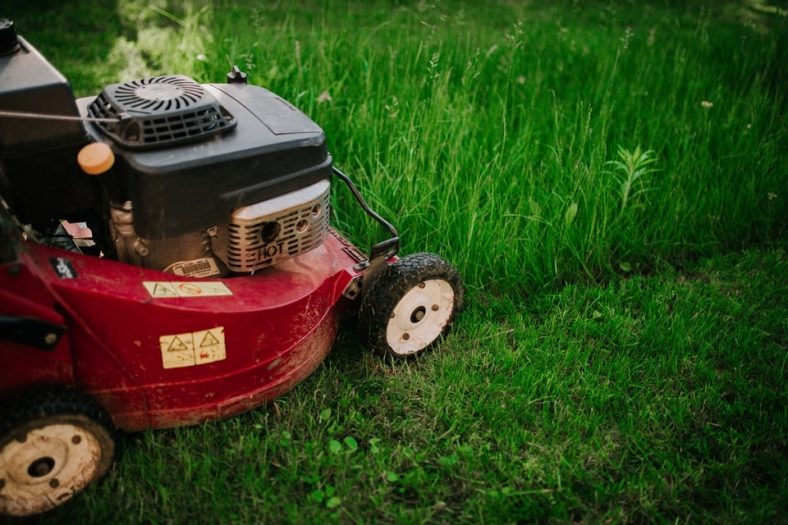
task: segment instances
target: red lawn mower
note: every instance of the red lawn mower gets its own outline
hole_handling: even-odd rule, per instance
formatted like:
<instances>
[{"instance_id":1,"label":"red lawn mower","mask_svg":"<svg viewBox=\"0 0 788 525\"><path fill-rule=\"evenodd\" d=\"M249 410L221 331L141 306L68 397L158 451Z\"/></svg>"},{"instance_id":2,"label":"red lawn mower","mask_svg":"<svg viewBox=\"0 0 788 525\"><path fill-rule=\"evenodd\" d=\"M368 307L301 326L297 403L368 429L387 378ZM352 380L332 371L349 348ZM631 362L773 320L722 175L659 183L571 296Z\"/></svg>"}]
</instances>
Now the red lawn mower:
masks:
<instances>
[{"instance_id":1,"label":"red lawn mower","mask_svg":"<svg viewBox=\"0 0 788 525\"><path fill-rule=\"evenodd\" d=\"M399 239L393 226L369 208L348 177L332 164L322 129L283 98L246 82L246 75L234 67L222 84L201 84L177 74L108 85L98 96L75 100L68 82L37 50L15 32L12 21L0 21L0 341L0 514L19 516L38 514L60 505L108 471L113 458L115 429L129 431L190 425L251 410L306 379L330 351L341 315L357 311L362 339L374 350L396 358L419 354L441 338L461 305L463 292L457 271L436 255L420 254L397 258ZM331 182L344 182L364 211L391 234L365 255L329 226Z\"/></svg>"}]
</instances>

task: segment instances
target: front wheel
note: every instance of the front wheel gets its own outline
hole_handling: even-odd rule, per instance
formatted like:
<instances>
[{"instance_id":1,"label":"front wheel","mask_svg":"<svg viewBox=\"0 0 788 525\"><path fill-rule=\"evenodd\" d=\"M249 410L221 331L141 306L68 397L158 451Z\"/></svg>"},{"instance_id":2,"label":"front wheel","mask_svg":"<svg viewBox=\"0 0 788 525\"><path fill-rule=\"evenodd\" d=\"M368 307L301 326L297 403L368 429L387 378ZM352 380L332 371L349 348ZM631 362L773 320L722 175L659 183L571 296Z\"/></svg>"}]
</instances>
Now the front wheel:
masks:
<instances>
[{"instance_id":1,"label":"front wheel","mask_svg":"<svg viewBox=\"0 0 788 525\"><path fill-rule=\"evenodd\" d=\"M111 465L114 453L113 426L105 410L92 399L72 390L60 389L45 389L18 395L0 409L0 515L29 516L45 512L66 502L75 494L103 476Z\"/></svg>"},{"instance_id":2,"label":"front wheel","mask_svg":"<svg viewBox=\"0 0 788 525\"><path fill-rule=\"evenodd\" d=\"M385 355L400 357L412 356L427 350L447 332L462 304L463 290L458 272L448 263L435 254L421 253L407 256L388 266L364 293L359 310L359 325L362 339L374 350Z\"/></svg>"}]
</instances>

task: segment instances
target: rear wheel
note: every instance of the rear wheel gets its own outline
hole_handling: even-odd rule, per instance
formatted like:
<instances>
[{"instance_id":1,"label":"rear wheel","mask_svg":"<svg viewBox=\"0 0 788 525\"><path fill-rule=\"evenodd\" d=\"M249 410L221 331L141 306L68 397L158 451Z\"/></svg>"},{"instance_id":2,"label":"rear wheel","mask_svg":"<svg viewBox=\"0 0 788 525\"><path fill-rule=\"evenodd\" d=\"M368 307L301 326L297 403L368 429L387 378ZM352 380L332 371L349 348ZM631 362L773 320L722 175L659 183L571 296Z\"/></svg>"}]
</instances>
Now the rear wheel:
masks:
<instances>
[{"instance_id":1,"label":"rear wheel","mask_svg":"<svg viewBox=\"0 0 788 525\"><path fill-rule=\"evenodd\" d=\"M359 311L359 324L362 338L375 351L396 357L412 356L427 350L447 332L462 304L463 290L458 273L450 264L434 254L422 253L407 256L388 266L364 293Z\"/></svg>"},{"instance_id":2,"label":"rear wheel","mask_svg":"<svg viewBox=\"0 0 788 525\"><path fill-rule=\"evenodd\" d=\"M17 396L0 409L0 514L15 516L30 516L50 510L68 501L72 496L103 476L112 463L115 447L112 424L105 410L94 400L71 390L59 389L46 389Z\"/></svg>"}]
</instances>

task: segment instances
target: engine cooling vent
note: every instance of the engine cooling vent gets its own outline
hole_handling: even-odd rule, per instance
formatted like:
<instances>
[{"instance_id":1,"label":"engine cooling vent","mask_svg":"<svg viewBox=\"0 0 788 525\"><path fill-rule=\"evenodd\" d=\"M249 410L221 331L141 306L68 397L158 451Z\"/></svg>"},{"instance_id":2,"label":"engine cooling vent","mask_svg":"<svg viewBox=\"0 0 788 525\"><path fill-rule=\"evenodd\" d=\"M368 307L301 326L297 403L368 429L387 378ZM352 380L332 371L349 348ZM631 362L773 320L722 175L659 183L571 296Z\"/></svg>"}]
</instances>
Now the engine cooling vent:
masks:
<instances>
[{"instance_id":1,"label":"engine cooling vent","mask_svg":"<svg viewBox=\"0 0 788 525\"><path fill-rule=\"evenodd\" d=\"M329 222L329 182L324 180L303 189L295 191L273 199L235 210L232 214L228 231L227 256L227 265L230 270L237 272L248 272L261 269L280 261L306 252L320 245L328 232Z\"/></svg>"},{"instance_id":2,"label":"engine cooling vent","mask_svg":"<svg viewBox=\"0 0 788 525\"><path fill-rule=\"evenodd\" d=\"M232 128L236 123L235 118L219 105L218 101L199 84L185 76L176 75L148 78L107 86L89 106L89 116L97 118L120 118L118 123L98 123L99 127L118 144L130 148L153 148L181 142L198 140Z\"/></svg>"}]
</instances>

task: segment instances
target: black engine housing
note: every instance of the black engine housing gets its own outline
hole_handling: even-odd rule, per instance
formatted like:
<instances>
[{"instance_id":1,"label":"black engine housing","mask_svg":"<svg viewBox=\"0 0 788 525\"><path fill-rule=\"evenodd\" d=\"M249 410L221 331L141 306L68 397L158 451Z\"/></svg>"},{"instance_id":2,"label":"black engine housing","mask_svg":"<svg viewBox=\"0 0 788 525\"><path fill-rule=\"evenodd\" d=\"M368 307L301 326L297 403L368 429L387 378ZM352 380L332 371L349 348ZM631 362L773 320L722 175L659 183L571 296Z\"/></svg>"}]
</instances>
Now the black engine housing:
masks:
<instances>
[{"instance_id":1,"label":"black engine housing","mask_svg":"<svg viewBox=\"0 0 788 525\"><path fill-rule=\"evenodd\" d=\"M125 147L116 148L116 165L113 170L127 199L134 203L134 222L137 233L142 237L159 240L182 235L227 221L230 212L237 208L272 198L331 177L331 159L327 151L324 133L316 124L289 103L262 87L242 84L206 84L201 87L216 99L220 106L234 117L235 126L227 132L200 138L196 141L142 150ZM88 124L88 130L95 141L105 139L104 131L99 124ZM88 107L93 101L93 97L76 100L81 114L88 116Z\"/></svg>"},{"instance_id":2,"label":"black engine housing","mask_svg":"<svg viewBox=\"0 0 788 525\"><path fill-rule=\"evenodd\" d=\"M0 52L0 110L76 117L84 120L70 122L0 118L0 193L21 222L44 228L62 219L87 221L103 252L142 266L164 269L174 262L209 257L226 263L233 272L232 253L239 246L275 255L263 264L263 255L235 265L239 268L259 268L280 256L271 242L248 237L232 240L231 213L303 189L319 202L299 204L298 217L298 241L275 240L283 256L291 256L318 245L328 228L326 181L331 179L332 164L322 129L288 102L264 88L244 83L199 84L187 77L176 75L136 80L108 86L99 96L74 99L69 83L34 47L19 37L18 46ZM108 142L116 157L111 171L97 177L84 174L75 161L80 148L92 142ZM327 211L309 215L308 209ZM262 224L247 225L254 231Z\"/></svg>"}]
</instances>

